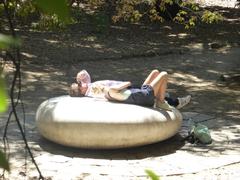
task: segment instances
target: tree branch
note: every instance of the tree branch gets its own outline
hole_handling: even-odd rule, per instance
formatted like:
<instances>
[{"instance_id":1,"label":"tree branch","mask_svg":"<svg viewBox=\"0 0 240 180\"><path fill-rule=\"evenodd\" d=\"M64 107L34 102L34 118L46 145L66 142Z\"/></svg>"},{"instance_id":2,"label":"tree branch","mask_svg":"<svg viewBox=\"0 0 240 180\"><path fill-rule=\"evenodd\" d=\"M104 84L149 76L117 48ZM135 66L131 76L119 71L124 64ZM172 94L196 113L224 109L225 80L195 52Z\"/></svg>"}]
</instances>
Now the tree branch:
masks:
<instances>
[{"instance_id":1,"label":"tree branch","mask_svg":"<svg viewBox=\"0 0 240 180\"><path fill-rule=\"evenodd\" d=\"M39 179L44 179L38 166L29 147L25 134L24 128L23 128L20 122L16 108L20 100L21 102L22 108L24 116L24 126L25 128L25 113L23 104L21 100L21 62L20 49L17 47L14 49L16 57L14 56L9 52L6 54L9 56L15 67L14 78L13 76L12 85L10 91L11 108L12 108L9 114L8 121L7 121L4 133L3 139L5 144L7 136L7 130L9 122L10 119L13 114L14 116L16 121L24 142L27 150L30 156L32 161L36 168L39 174ZM4 11L6 15L11 33L12 36L16 38L16 34L11 16L10 15L8 7L7 2L6 0L2 0L2 2L4 6ZM14 99L15 89L17 92L17 101L14 100L15 98ZM18 84L18 87L16 87L16 84Z\"/></svg>"}]
</instances>

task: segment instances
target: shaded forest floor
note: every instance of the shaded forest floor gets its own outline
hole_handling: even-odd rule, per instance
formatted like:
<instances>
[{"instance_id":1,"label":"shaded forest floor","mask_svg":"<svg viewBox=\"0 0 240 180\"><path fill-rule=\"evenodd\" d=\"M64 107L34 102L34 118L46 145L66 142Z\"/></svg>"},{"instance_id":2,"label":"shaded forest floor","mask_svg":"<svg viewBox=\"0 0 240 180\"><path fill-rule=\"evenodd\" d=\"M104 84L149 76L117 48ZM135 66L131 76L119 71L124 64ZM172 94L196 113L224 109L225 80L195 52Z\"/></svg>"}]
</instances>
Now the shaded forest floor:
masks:
<instances>
[{"instance_id":1,"label":"shaded forest floor","mask_svg":"<svg viewBox=\"0 0 240 180\"><path fill-rule=\"evenodd\" d=\"M75 74L81 69L86 69L93 75L93 80L106 79L129 80L136 84L141 84L149 72L154 68L167 71L170 75L169 91L178 96L189 94L193 95L193 100L188 109L199 112L213 113L219 116L223 116L234 118L239 109L239 74L240 63L239 59L240 35L240 14L239 9L231 9L223 8L218 10L222 12L226 19L222 22L218 24L208 25L201 24L197 27L191 30L186 30L182 26L170 23L165 23L158 25L145 25L141 24L129 25L112 25L106 29L90 23L84 24L73 25L63 32L41 32L27 31L19 32L23 38L24 44L22 52L23 58L23 71L26 77L30 76L27 72L29 73L35 69L43 71L43 76L35 83L40 83L45 80L44 74L57 73L48 85L54 84L56 80L61 80L61 87L55 87L50 93L54 95L66 93L69 85L74 79ZM26 89L28 93L35 92L35 89ZM48 87L41 87L42 90Z\"/></svg>"},{"instance_id":2,"label":"shaded forest floor","mask_svg":"<svg viewBox=\"0 0 240 180\"><path fill-rule=\"evenodd\" d=\"M42 163L39 157L42 155L54 159L55 165L66 161L72 165L72 161L63 157L76 157L82 159L87 158L108 159L113 162L112 167L117 169L122 168L114 160L126 160L124 163L138 167L139 164L143 166L142 161L149 159L148 163L157 161L162 162L167 154L180 159L196 156L206 157L206 165L209 157L220 157L227 155L233 157L239 153L239 146L240 94L240 80L238 75L240 71L240 14L239 9L219 8L226 18L222 23L211 25L201 25L191 30L185 30L182 26L166 22L160 25L145 25L141 24L127 25L112 25L107 28L103 28L91 23L74 25L63 32L39 32L27 30L18 32L23 39L22 55L23 59L22 72L22 88L27 118L28 138L38 161ZM138 149L123 150L108 152L104 152L102 156L96 152L64 148L41 139L35 126L34 117L37 108L41 102L49 98L66 94L69 86L74 79L75 74L81 69L87 69L92 75L94 80L106 79L129 80L138 85L142 83L144 79L151 70L155 68L169 72L169 91L172 96L182 96L188 94L192 94L192 102L181 111L185 113L197 113L205 115L209 119L202 119L212 131L215 142L211 146L201 147L188 144L179 144L176 138L167 143L152 145ZM236 173L239 168L239 162L233 161L217 166L213 166L206 171L200 168L199 172L191 171L183 171L179 175L173 173L165 174L166 178L172 179L183 178L196 179L216 177L233 179L236 175L240 175ZM19 160L14 160L15 166L24 171L23 165L19 162L24 160L19 149L20 137L13 133L9 133L13 154L18 155ZM144 178L141 173L130 175L125 171L125 179ZM114 179L114 176L102 175L98 178ZM11 65L6 65L6 71L11 74ZM12 173L12 176L20 175L20 171ZM0 124L2 132L5 120ZM94 166L101 166L101 162L97 162ZM55 177L55 175L50 173L49 177ZM86 177L83 173L79 179ZM162 145L166 146L159 152ZM190 161L197 161L193 157ZM56 173L60 170L51 170ZM59 160L56 156L64 158ZM135 162L129 160L140 160Z\"/></svg>"}]
</instances>

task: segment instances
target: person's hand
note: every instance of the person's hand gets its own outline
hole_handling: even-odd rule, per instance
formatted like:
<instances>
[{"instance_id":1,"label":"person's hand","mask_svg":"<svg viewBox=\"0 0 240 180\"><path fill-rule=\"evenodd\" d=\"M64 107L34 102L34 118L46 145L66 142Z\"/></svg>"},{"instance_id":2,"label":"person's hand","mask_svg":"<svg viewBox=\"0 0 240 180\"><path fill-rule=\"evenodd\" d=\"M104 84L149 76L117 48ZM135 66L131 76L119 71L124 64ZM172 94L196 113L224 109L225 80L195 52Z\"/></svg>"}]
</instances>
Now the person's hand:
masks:
<instances>
[{"instance_id":1,"label":"person's hand","mask_svg":"<svg viewBox=\"0 0 240 180\"><path fill-rule=\"evenodd\" d=\"M110 91L114 91L116 90L112 90L112 89L108 87L104 87L104 93L105 95L104 96L106 99L112 101L110 100L114 100L110 95L109 91L110 93Z\"/></svg>"},{"instance_id":2,"label":"person's hand","mask_svg":"<svg viewBox=\"0 0 240 180\"><path fill-rule=\"evenodd\" d=\"M104 86L103 89L105 95L108 94L110 88L108 86Z\"/></svg>"},{"instance_id":3,"label":"person's hand","mask_svg":"<svg viewBox=\"0 0 240 180\"><path fill-rule=\"evenodd\" d=\"M77 73L76 80L79 84L81 81L81 84L87 84L91 82L90 76L86 70L81 70L81 71Z\"/></svg>"},{"instance_id":4,"label":"person's hand","mask_svg":"<svg viewBox=\"0 0 240 180\"><path fill-rule=\"evenodd\" d=\"M86 75L84 73L80 72L79 72L76 77L76 80L79 84L81 82L82 83L86 77Z\"/></svg>"}]
</instances>

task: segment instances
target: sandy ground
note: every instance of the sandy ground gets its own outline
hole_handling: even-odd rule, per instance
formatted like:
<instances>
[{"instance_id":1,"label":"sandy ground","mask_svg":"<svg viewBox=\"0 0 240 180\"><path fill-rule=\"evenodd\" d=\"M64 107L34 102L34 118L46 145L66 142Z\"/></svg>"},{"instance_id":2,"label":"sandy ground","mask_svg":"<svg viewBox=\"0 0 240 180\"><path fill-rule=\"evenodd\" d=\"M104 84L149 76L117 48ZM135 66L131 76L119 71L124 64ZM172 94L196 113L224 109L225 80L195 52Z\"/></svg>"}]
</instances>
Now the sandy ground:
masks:
<instances>
[{"instance_id":1,"label":"sandy ground","mask_svg":"<svg viewBox=\"0 0 240 180\"><path fill-rule=\"evenodd\" d=\"M189 31L180 26L169 23L165 23L160 26L146 26L142 25L122 26L112 26L107 29L100 29L93 25L76 25L64 32L37 32L29 31L19 32L24 40L24 45L22 51L23 62L22 69L22 96L25 104L26 120L26 132L28 141L37 162L44 176L48 179L147 179L144 169L152 169L164 179L239 179L240 158L239 154L240 110L240 81L228 77L224 82L221 77L225 74L238 74L240 70L240 28L239 9L230 9L222 8L221 10L226 17L225 21L216 25L201 25L197 28ZM179 133L174 137L166 141L146 146L128 149L97 151L64 147L45 140L39 135L35 123L35 112L40 103L49 98L67 94L68 85L72 82L77 71L84 68L92 74L94 80L105 79L130 80L135 84L141 84L144 79L151 69L166 70L169 74L169 85L168 89L171 95L175 97L191 94L193 99L188 106L181 110L184 116L184 123ZM11 174L6 174L7 179L36 179L38 174L30 159L26 154L19 131L13 117L8 132L8 137L11 156L12 170ZM190 118L197 122L202 122L210 128L214 142L208 146L194 145L180 141L186 132ZM1 133L3 133L7 115L2 115L1 120ZM11 66L5 66L10 75L6 78L11 79ZM22 118L21 108L18 107Z\"/></svg>"}]
</instances>

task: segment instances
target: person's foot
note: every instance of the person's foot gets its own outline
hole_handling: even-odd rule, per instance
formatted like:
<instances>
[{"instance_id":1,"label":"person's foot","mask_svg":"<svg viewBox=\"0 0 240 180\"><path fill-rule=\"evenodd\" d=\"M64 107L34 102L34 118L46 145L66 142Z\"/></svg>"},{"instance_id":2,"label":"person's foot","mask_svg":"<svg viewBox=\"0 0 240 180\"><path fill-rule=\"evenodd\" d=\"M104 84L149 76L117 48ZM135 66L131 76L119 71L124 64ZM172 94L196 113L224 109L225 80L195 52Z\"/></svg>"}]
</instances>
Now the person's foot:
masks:
<instances>
[{"instance_id":1,"label":"person's foot","mask_svg":"<svg viewBox=\"0 0 240 180\"><path fill-rule=\"evenodd\" d=\"M187 96L181 98L177 98L179 102L179 103L176 108L179 109L183 108L185 106L189 103L191 99L191 95L187 95Z\"/></svg>"},{"instance_id":2,"label":"person's foot","mask_svg":"<svg viewBox=\"0 0 240 180\"><path fill-rule=\"evenodd\" d=\"M159 108L163 110L171 110L174 108L172 106L167 103L167 101L162 102L158 101L156 101L155 106L157 108Z\"/></svg>"}]
</instances>

